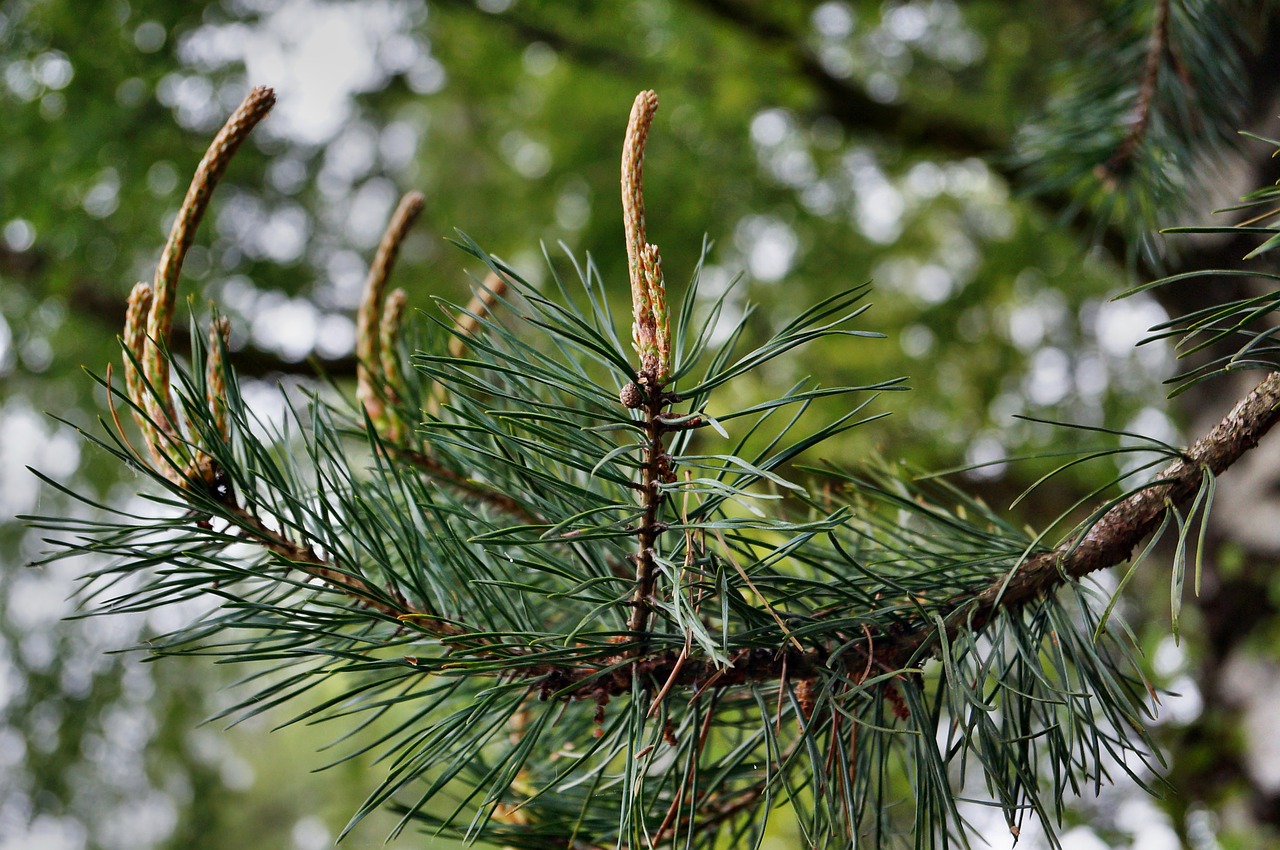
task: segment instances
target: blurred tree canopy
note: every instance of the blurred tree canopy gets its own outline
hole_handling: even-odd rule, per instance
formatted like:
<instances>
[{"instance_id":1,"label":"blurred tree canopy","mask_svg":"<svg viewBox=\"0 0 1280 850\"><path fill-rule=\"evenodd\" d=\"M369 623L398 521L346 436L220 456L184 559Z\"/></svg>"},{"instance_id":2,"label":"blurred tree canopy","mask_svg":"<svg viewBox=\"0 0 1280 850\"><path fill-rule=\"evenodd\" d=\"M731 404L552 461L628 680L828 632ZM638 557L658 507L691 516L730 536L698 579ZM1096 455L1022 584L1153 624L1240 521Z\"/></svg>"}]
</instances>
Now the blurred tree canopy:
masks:
<instances>
[{"instance_id":1,"label":"blurred tree canopy","mask_svg":"<svg viewBox=\"0 0 1280 850\"><path fill-rule=\"evenodd\" d=\"M838 386L909 374L913 393L894 398L892 426L856 430L837 445L844 464L875 453L927 470L984 463L958 480L1001 510L1051 466L1013 458L1096 443L1103 437L1034 420L1108 426L1175 443L1223 415L1239 389L1226 381L1200 385L1167 405L1162 382L1178 371L1170 345L1134 346L1159 322L1255 289L1256 281L1233 277L1108 301L1134 284L1189 269L1236 267L1253 246L1241 235L1159 237L1160 227L1194 223L1275 177L1270 147L1236 136L1237 129L1274 137L1280 45L1271 2L753 2L749 0L632 0L612 4L494 0L225 0L218 2L3 0L0 4L0 496L3 515L72 509L25 471L26 465L115 504L136 487L44 410L81 425L97 415L91 371L116 359L127 293L148 278L191 171L212 133L252 84L274 86L281 105L239 154L184 269L197 314L213 301L232 318L232 354L252 403L278 405L272 385L306 382L317 368L342 383L354 376L354 315L369 259L401 191L422 190L427 210L405 245L396 278L423 310L433 295L464 299L476 264L447 241L459 228L536 283L564 252L590 253L625 304L626 263L615 181L624 105L643 87L664 98L646 171L651 230L672 281L688 280L707 237L714 241L698 297L714 299L741 273L725 317L727 334L753 302L749 334L762 338L796 307L868 279L875 283L870 321L892 338L855 361L829 342L764 375L771 388L811 375ZM67 621L72 576L20 569L43 545L13 522L0 528L0 847L324 846L368 784L351 764L301 789L285 762L320 765L295 730L225 748L196 724L232 700L186 661L140 666L135 655L103 656L167 627L156 619ZM1081 800L1073 822L1112 845L1144 829L1178 847L1270 847L1280 836L1280 793L1268 700L1278 687L1275 449L1224 480L1204 585L1178 645L1170 638L1160 576L1137 575L1124 608L1157 682L1181 695L1165 697L1159 734L1174 791L1159 803L1126 790ZM1067 511L1118 470L1105 464L1071 470L1018 504L1018 517L1046 519Z\"/></svg>"}]
</instances>

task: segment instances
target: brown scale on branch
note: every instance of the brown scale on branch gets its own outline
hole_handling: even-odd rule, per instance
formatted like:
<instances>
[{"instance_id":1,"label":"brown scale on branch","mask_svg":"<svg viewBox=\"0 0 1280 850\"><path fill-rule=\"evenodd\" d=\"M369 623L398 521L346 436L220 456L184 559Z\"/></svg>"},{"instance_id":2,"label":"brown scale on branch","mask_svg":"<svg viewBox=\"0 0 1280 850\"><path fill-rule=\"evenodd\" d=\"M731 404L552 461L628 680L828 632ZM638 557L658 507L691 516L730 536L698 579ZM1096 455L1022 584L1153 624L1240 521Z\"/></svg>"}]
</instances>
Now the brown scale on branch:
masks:
<instances>
[{"instance_id":1,"label":"brown scale on branch","mask_svg":"<svg viewBox=\"0 0 1280 850\"><path fill-rule=\"evenodd\" d=\"M226 518L243 531L246 539L259 545L271 552L293 568L343 593L361 605L391 618L402 619L407 616L426 617L431 615L413 609L399 592L381 591L366 579L356 574L343 570L319 557L310 546L293 542L281 533L269 527L259 518L228 495L224 500ZM436 619L440 635L454 634L457 627Z\"/></svg>"}]
</instances>

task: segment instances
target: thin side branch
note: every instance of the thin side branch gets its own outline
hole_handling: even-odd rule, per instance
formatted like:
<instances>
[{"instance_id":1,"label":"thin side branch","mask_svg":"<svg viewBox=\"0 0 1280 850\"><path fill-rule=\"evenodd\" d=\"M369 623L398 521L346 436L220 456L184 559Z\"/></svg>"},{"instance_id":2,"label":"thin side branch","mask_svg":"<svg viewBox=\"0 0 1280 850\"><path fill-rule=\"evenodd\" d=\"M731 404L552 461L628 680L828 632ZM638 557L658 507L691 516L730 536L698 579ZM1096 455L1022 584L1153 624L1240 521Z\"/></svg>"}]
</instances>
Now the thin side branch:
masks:
<instances>
[{"instance_id":1,"label":"thin side branch","mask_svg":"<svg viewBox=\"0 0 1280 850\"><path fill-rule=\"evenodd\" d=\"M1136 107L1136 116L1125 139L1102 167L1102 173L1105 180L1113 181L1128 168L1150 125L1151 115L1162 61L1168 51L1169 0L1158 0L1155 7L1151 33L1149 39L1145 65Z\"/></svg>"},{"instance_id":2,"label":"thin side branch","mask_svg":"<svg viewBox=\"0 0 1280 850\"><path fill-rule=\"evenodd\" d=\"M321 558L308 546L292 542L279 532L270 528L251 512L239 504L230 503L225 506L228 519L248 534L252 540L286 561L293 567L307 575L318 579L367 607L392 618L401 618L407 615L422 614L404 602L395 606L386 601L387 594L380 592L366 580L338 569Z\"/></svg>"},{"instance_id":3,"label":"thin side branch","mask_svg":"<svg viewBox=\"0 0 1280 850\"><path fill-rule=\"evenodd\" d=\"M947 618L949 633L956 634L965 629L980 631L1000 610L1012 611L1063 584L1126 561L1138 545L1157 528L1167 510L1185 508L1199 488L1205 471L1219 476L1256 445L1280 418L1280 372L1270 373L1207 434L1190 447L1181 458L1158 475L1155 482L1110 508L1079 538L1070 539L1052 551L1028 559L1006 579L998 580L970 597L954 600ZM874 644L873 658L881 669L900 669L923 651L934 652L939 647L937 628L924 622L919 628L897 637L883 635Z\"/></svg>"},{"instance_id":4,"label":"thin side branch","mask_svg":"<svg viewBox=\"0 0 1280 850\"><path fill-rule=\"evenodd\" d=\"M1123 562L1156 527L1170 507L1184 508L1196 493L1205 470L1216 476L1222 473L1256 445L1280 418L1280 372L1269 374L1212 429L1158 476L1156 485L1141 490L1110 509L1092 525L1078 544L1069 541L1053 553L1034 558L1023 565L1003 593L994 585L977 596L980 609L1016 606L1063 582L1063 575L1073 580Z\"/></svg>"},{"instance_id":5,"label":"thin side branch","mask_svg":"<svg viewBox=\"0 0 1280 850\"><path fill-rule=\"evenodd\" d=\"M450 469L429 454L412 448L400 446L386 446L390 453L415 465L428 477L457 491L474 498L512 517L530 524L535 524L542 521L528 512L516 499L483 483Z\"/></svg>"},{"instance_id":6,"label":"thin side branch","mask_svg":"<svg viewBox=\"0 0 1280 850\"><path fill-rule=\"evenodd\" d=\"M287 562L290 566L306 575L319 580L358 603L387 617L402 622L407 622L447 644L457 638L477 634L477 629L449 621L429 607L415 606L393 589L382 591L363 577L341 569L321 557L308 545L296 543L281 532L271 528L249 509L242 505L229 492L220 500L226 520L241 530L248 540L261 546ZM504 657L485 650L487 639L470 637L464 642L468 651L484 654L497 660Z\"/></svg>"}]
</instances>

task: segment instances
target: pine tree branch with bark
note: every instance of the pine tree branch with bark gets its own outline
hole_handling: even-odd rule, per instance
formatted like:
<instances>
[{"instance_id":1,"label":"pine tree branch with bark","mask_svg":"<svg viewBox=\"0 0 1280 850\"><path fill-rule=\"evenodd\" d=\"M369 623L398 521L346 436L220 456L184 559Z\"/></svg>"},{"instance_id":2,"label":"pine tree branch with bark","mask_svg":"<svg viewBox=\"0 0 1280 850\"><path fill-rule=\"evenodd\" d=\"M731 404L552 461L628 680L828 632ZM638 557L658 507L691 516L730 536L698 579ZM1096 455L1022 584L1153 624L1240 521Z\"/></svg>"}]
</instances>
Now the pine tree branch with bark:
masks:
<instances>
[{"instance_id":1,"label":"pine tree branch with bark","mask_svg":"<svg viewBox=\"0 0 1280 850\"><path fill-rule=\"evenodd\" d=\"M103 611L148 610L204 593L215 609L153 644L159 652L212 654L287 671L245 701L248 706L294 699L333 676L347 683L313 712L356 717L356 728L394 758L352 824L379 806L401 806L403 822L514 847L707 847L760 836L770 810L789 800L811 845L846 846L866 836L879 847L913 832L939 842L965 830L960 799L975 792L951 771L974 769L1016 837L1028 811L1052 826L1064 786L1041 788L1042 773L1098 779L1115 758L1148 759L1153 751L1141 720L1150 690L1088 574L1126 562L1151 537L1176 532L1179 552L1208 510L1214 481L1266 435L1280 414L1280 373L1271 373L1211 431L1184 452L1158 447L1165 471L1105 504L1053 546L954 489L900 476L837 470L806 480L796 462L826 439L881 418L867 407L900 380L827 388L801 382L776 398L743 406L727 385L821 338L861 346L882 335L857 328L865 286L830 295L746 351L737 332L712 341L722 302L670 304L658 248L647 240L642 165L657 95L639 94L623 142L622 193L632 312L629 347L615 328L605 285L588 263L575 290L558 277L541 291L463 235L458 241L487 272L469 306L445 305L411 355L405 295L385 292L397 249L425 200L410 193L396 212L371 270L360 315L356 402L318 394L273 425L246 408L226 356L227 323L216 319L208 336L193 330L190 366L167 352L180 259L229 155L270 105L270 91L256 90L224 128L198 171L154 287L134 289L124 333L124 389L106 381L117 431L90 439L155 482L154 516L34 517L63 543L57 557L94 556L85 594ZM834 397L847 402L848 414L814 427L804 415L815 400ZM117 405L132 414L143 449L121 429Z\"/></svg>"}]
</instances>

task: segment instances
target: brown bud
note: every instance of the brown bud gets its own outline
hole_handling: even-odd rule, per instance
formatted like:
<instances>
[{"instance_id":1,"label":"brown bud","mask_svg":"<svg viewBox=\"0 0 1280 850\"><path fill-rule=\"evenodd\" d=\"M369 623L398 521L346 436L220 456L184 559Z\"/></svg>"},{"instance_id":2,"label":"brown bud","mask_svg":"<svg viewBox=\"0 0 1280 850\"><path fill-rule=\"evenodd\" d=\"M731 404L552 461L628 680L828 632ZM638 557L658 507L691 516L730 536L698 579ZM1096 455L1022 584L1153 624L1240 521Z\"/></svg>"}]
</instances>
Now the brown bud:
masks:
<instances>
[{"instance_id":1,"label":"brown bud","mask_svg":"<svg viewBox=\"0 0 1280 850\"><path fill-rule=\"evenodd\" d=\"M639 385L633 381L630 381L621 388L619 395L620 402L626 407L630 409L636 409L641 407L644 402L644 395L643 391Z\"/></svg>"}]
</instances>

